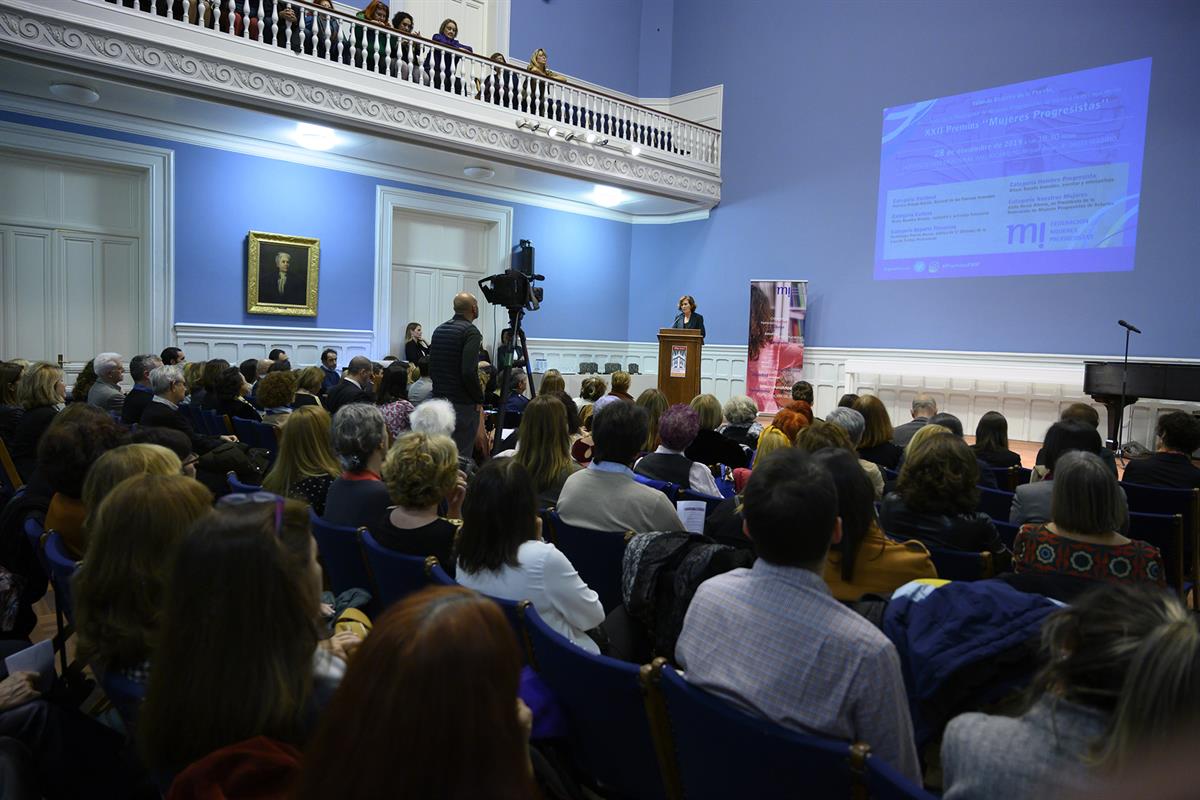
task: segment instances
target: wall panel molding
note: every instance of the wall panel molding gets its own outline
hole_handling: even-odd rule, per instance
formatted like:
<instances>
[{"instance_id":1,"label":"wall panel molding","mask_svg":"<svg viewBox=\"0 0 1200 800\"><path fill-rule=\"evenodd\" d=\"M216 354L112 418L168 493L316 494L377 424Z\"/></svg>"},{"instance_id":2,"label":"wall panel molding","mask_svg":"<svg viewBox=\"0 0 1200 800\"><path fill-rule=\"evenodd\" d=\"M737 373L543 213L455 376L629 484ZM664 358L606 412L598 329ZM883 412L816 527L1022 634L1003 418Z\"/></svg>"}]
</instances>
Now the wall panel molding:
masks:
<instances>
[{"instance_id":1,"label":"wall panel molding","mask_svg":"<svg viewBox=\"0 0 1200 800\"><path fill-rule=\"evenodd\" d=\"M235 365L248 358L265 358L272 348L280 348L287 351L294 367L319 364L320 351L330 346L339 352L339 364L344 365L351 358L358 355L371 356L374 344L374 333L369 330L288 327L261 325L226 325L195 323L176 323L174 327L175 345L183 349L189 362L222 358Z\"/></svg>"}]
</instances>

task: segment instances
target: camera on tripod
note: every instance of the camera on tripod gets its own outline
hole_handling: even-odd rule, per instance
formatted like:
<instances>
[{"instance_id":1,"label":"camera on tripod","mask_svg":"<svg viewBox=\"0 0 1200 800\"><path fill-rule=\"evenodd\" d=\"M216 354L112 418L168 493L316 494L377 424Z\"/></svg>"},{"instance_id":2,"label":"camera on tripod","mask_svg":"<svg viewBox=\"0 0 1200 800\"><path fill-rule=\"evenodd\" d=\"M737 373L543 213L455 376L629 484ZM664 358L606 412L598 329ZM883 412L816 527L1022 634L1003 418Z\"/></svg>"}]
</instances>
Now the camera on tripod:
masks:
<instances>
[{"instance_id":1,"label":"camera on tripod","mask_svg":"<svg viewBox=\"0 0 1200 800\"><path fill-rule=\"evenodd\" d=\"M491 304L505 307L511 310L521 309L531 311L538 310L543 299L543 288L533 284L537 281L544 280L544 276L534 273L534 248L529 240L521 240L512 257L512 268L504 272L486 277L477 282L486 300Z\"/></svg>"}]
</instances>

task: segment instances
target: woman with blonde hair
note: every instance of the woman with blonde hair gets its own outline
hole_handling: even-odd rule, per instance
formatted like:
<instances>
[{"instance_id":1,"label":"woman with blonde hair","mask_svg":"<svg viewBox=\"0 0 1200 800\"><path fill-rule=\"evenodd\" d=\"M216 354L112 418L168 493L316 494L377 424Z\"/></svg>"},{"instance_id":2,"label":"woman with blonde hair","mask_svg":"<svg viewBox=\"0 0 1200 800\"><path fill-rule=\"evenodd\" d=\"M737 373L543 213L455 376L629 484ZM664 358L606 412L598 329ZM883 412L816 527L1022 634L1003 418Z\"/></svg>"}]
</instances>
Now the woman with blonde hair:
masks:
<instances>
[{"instance_id":1,"label":"woman with blonde hair","mask_svg":"<svg viewBox=\"0 0 1200 800\"><path fill-rule=\"evenodd\" d=\"M299 371L296 378L296 389L290 406L295 409L305 406L312 406L323 407L323 403L319 395L324 381L324 374L320 367L311 366Z\"/></svg>"},{"instance_id":2,"label":"woman with blonde hair","mask_svg":"<svg viewBox=\"0 0 1200 800\"><path fill-rule=\"evenodd\" d=\"M538 390L539 394L548 394L566 390L565 380L560 372L556 369L548 369L544 374Z\"/></svg>"},{"instance_id":3,"label":"woman with blonde hair","mask_svg":"<svg viewBox=\"0 0 1200 800\"><path fill-rule=\"evenodd\" d=\"M533 481L540 506L545 507L555 504L567 478L581 467L572 460L566 413L562 402L556 395L540 394L527 405L521 422L519 443L514 458L525 467Z\"/></svg>"},{"instance_id":4,"label":"woman with blonde hair","mask_svg":"<svg viewBox=\"0 0 1200 800\"><path fill-rule=\"evenodd\" d=\"M138 475L182 475L182 463L178 455L165 447L157 444L136 443L122 445L104 453L88 468L84 482L81 499L87 515L81 533L82 539L67 539L65 543L72 554L81 557L87 549L96 514L102 502L110 493L116 485L128 478Z\"/></svg>"},{"instance_id":5,"label":"woman with blonde hair","mask_svg":"<svg viewBox=\"0 0 1200 800\"><path fill-rule=\"evenodd\" d=\"M26 480L31 476L36 465L38 444L50 424L64 407L66 393L62 370L55 365L45 362L36 362L25 369L17 381L16 394L17 404L24 410L14 436L11 456L21 476Z\"/></svg>"},{"instance_id":6,"label":"woman with blonde hair","mask_svg":"<svg viewBox=\"0 0 1200 800\"><path fill-rule=\"evenodd\" d=\"M135 474L106 487L102 502L89 515L89 545L73 584L80 656L100 672L114 670L130 680L144 684L148 679L149 659L156 641L168 571L177 548L191 525L211 510L213 496L203 484L179 474ZM107 458L124 449L128 460L131 447L168 451L156 445L129 445L110 452L96 463L85 487L85 496L98 488L91 477ZM155 454L164 463L170 459Z\"/></svg>"},{"instance_id":7,"label":"woman with blonde hair","mask_svg":"<svg viewBox=\"0 0 1200 800\"><path fill-rule=\"evenodd\" d=\"M184 378L187 389L187 395L185 398L185 403L190 403L198 399L197 394L203 389L203 376L207 361L199 361L197 362L187 362L182 365Z\"/></svg>"},{"instance_id":8,"label":"woman with blonde hair","mask_svg":"<svg viewBox=\"0 0 1200 800\"><path fill-rule=\"evenodd\" d=\"M872 395L862 395L850 406L864 417L865 427L858 449L859 457L889 469L898 469L903 449L892 442L894 430L886 407L880 399Z\"/></svg>"},{"instance_id":9,"label":"woman with blonde hair","mask_svg":"<svg viewBox=\"0 0 1200 800\"><path fill-rule=\"evenodd\" d=\"M410 365L415 365L428 356L429 343L422 338L422 325L418 322L410 322L406 327L404 338L405 359Z\"/></svg>"},{"instance_id":10,"label":"woman with blonde hair","mask_svg":"<svg viewBox=\"0 0 1200 800\"><path fill-rule=\"evenodd\" d=\"M462 506L466 489L465 477L460 473L457 447L449 436L410 432L403 435L393 444L384 462L382 475L394 504L374 523L368 526L373 537L383 546L409 555L436 556L447 572L454 574L454 540L461 522ZM447 517L439 516L439 504L447 501Z\"/></svg>"},{"instance_id":11,"label":"woman with blonde hair","mask_svg":"<svg viewBox=\"0 0 1200 800\"><path fill-rule=\"evenodd\" d=\"M317 516L323 516L326 496L330 486L341 473L341 468L331 446L331 417L322 407L305 406L294 410L287 424L281 428L278 454L274 464L263 482L263 490L308 502Z\"/></svg>"},{"instance_id":12,"label":"woman with blonde hair","mask_svg":"<svg viewBox=\"0 0 1200 800\"><path fill-rule=\"evenodd\" d=\"M642 447L643 452L653 453L660 446L659 431L659 425L662 414L668 409L669 403L664 393L657 389L645 389L636 400L636 404L646 409L649 421L649 433L646 441ZM616 383L614 374L614 387Z\"/></svg>"},{"instance_id":13,"label":"woman with blonde hair","mask_svg":"<svg viewBox=\"0 0 1200 800\"><path fill-rule=\"evenodd\" d=\"M775 451L792 447L792 442L784 432L772 424L766 426L758 437L757 446L754 457L754 463L758 463L763 458ZM743 490L751 475L752 468L738 468L732 471L735 490L739 495Z\"/></svg>"}]
</instances>

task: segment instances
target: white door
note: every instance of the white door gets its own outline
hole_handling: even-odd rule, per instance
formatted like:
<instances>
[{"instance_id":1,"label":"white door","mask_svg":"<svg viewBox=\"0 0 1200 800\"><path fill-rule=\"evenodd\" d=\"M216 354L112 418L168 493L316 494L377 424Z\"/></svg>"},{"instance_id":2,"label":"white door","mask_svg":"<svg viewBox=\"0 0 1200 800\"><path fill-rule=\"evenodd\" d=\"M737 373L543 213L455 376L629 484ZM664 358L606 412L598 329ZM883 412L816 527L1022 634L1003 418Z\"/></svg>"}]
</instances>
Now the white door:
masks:
<instances>
[{"instance_id":1,"label":"white door","mask_svg":"<svg viewBox=\"0 0 1200 800\"><path fill-rule=\"evenodd\" d=\"M53 232L48 230L13 226L0 226L0 286L3 296L3 339L0 354L3 359L20 358L54 361L57 353L53 334L58 307L50 301L56 294L53 284Z\"/></svg>"},{"instance_id":2,"label":"white door","mask_svg":"<svg viewBox=\"0 0 1200 800\"><path fill-rule=\"evenodd\" d=\"M483 298L476 282L486 274L489 224L478 221L398 209L393 219L391 301L392 329L389 333L389 353L403 358L405 328L411 322L421 323L426 341L430 338L434 329L453 315L452 303L454 295L464 291L473 293L480 301L480 318L476 323L483 334L485 346L490 349L492 340L493 310Z\"/></svg>"}]
</instances>

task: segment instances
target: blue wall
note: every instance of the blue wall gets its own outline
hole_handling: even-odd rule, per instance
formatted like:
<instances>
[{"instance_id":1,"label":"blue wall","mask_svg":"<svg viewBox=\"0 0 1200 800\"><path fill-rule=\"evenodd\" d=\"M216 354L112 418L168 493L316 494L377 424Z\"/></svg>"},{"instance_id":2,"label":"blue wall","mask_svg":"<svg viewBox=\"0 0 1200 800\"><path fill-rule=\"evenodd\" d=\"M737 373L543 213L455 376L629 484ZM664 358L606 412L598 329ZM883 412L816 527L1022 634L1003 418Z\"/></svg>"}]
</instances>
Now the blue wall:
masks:
<instances>
[{"instance_id":1,"label":"blue wall","mask_svg":"<svg viewBox=\"0 0 1200 800\"><path fill-rule=\"evenodd\" d=\"M639 49L642 38L642 0L511 0L509 55L526 62L537 48L546 48L550 68L617 91L639 96ZM646 0L659 3L663 0Z\"/></svg>"},{"instance_id":2,"label":"blue wall","mask_svg":"<svg viewBox=\"0 0 1200 800\"><path fill-rule=\"evenodd\" d=\"M723 200L708 221L671 226L638 226L634 230L629 339L650 341L683 292L695 294L713 343L746 342L748 280L754 278L809 279L808 342L813 345L1103 354L1119 352L1123 342L1118 317L1141 324L1146 334L1133 340L1135 355L1200 358L1200 265L1197 261L1197 214L1200 210L1200 103L1195 102L1200 70L1200 4L1169 0L1044 2L976 0L918 3L773 0L734 12L724 0L692 0L677 4L671 69L673 94L724 83ZM881 110L885 107L1148 56L1154 57L1136 269L1131 273L872 282Z\"/></svg>"},{"instance_id":3,"label":"blue wall","mask_svg":"<svg viewBox=\"0 0 1200 800\"><path fill-rule=\"evenodd\" d=\"M528 238L536 244L538 270L549 277L546 307L527 317L526 330L532 336L622 340L628 328L627 299L632 225L524 205L433 190L375 178L124 133L0 112L0 119L170 149L175 152L175 322L373 329L376 186L386 185L507 205L514 209L513 240ZM246 235L251 230L310 236L322 240L317 318L250 315L245 312L245 269ZM603 313L589 313L593 307L605 309Z\"/></svg>"}]
</instances>

